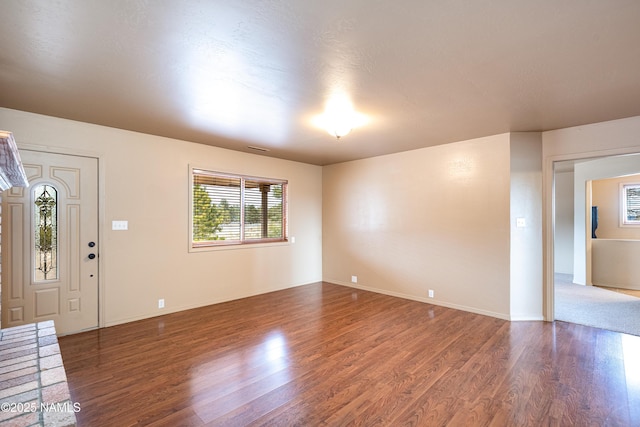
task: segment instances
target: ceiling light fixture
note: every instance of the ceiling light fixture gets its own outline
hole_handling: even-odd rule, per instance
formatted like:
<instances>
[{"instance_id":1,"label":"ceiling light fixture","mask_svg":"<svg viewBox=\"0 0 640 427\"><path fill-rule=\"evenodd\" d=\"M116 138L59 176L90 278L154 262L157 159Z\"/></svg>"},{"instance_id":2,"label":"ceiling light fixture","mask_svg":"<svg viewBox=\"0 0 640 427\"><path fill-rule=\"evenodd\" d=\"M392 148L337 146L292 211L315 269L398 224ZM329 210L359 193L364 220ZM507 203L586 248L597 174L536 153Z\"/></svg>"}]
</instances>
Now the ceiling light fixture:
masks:
<instances>
[{"instance_id":1,"label":"ceiling light fixture","mask_svg":"<svg viewBox=\"0 0 640 427\"><path fill-rule=\"evenodd\" d=\"M324 113L316 118L314 121L318 127L325 129L329 134L339 140L340 138L345 136L351 132L353 128L363 125L367 121L365 116L355 111L350 101L345 97L336 97L327 102Z\"/></svg>"},{"instance_id":2,"label":"ceiling light fixture","mask_svg":"<svg viewBox=\"0 0 640 427\"><path fill-rule=\"evenodd\" d=\"M338 139L350 133L353 127L351 115L347 112L325 112L325 120L326 118L325 130L332 136Z\"/></svg>"}]
</instances>

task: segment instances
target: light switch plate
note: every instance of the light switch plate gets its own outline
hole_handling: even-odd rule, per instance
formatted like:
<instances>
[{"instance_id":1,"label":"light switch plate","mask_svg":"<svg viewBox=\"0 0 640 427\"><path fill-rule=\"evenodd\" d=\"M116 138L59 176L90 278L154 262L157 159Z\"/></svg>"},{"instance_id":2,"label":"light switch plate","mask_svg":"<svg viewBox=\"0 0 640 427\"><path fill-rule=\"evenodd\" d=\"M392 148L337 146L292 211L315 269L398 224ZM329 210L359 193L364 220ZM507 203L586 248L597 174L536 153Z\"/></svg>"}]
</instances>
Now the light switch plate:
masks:
<instances>
[{"instance_id":1,"label":"light switch plate","mask_svg":"<svg viewBox=\"0 0 640 427\"><path fill-rule=\"evenodd\" d=\"M115 221L112 221L112 230L128 230L128 221L117 220L113 220Z\"/></svg>"}]
</instances>

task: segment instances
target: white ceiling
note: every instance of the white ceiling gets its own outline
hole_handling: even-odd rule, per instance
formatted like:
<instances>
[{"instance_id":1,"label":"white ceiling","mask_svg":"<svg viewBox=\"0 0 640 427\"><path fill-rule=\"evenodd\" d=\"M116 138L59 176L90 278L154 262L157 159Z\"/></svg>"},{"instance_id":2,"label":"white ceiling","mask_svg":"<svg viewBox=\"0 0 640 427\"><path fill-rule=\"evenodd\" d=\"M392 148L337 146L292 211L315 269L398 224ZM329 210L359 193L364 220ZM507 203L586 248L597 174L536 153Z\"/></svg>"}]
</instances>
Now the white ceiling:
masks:
<instances>
[{"instance_id":1,"label":"white ceiling","mask_svg":"<svg viewBox=\"0 0 640 427\"><path fill-rule=\"evenodd\" d=\"M0 106L245 151L252 145L271 149L266 155L321 165L513 131L541 131L640 115L640 1L636 0L412 0L228 0L224 1L134 0L1 0L0 5ZM311 124L312 117L321 113L328 98L336 93L348 96L358 111L369 116L371 122L338 141Z\"/></svg>"}]
</instances>

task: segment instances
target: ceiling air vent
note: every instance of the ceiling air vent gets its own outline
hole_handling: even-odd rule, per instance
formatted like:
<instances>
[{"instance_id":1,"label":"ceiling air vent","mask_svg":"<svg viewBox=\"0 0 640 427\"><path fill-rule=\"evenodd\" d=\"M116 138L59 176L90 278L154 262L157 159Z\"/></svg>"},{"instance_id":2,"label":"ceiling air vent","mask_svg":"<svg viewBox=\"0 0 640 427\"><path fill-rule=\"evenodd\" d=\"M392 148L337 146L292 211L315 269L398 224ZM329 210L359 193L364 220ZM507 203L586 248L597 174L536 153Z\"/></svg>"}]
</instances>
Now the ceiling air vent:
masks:
<instances>
[{"instance_id":1,"label":"ceiling air vent","mask_svg":"<svg viewBox=\"0 0 640 427\"><path fill-rule=\"evenodd\" d=\"M254 146L248 146L247 148L251 149L252 150L263 152L269 152L270 150L266 148Z\"/></svg>"}]
</instances>

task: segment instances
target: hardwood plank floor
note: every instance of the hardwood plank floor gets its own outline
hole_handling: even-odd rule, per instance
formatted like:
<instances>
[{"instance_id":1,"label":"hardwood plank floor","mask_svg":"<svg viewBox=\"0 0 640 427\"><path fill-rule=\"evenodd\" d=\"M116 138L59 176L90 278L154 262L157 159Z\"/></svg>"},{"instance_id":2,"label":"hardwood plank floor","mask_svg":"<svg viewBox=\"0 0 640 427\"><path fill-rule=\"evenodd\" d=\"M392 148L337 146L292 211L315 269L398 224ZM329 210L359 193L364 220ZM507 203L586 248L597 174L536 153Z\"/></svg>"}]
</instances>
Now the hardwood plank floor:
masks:
<instances>
[{"instance_id":1,"label":"hardwood plank floor","mask_svg":"<svg viewBox=\"0 0 640 427\"><path fill-rule=\"evenodd\" d=\"M319 283L59 338L73 402L82 404L77 417L80 426L198 426L202 425L329 426L355 425L498 426L640 426L640 337L561 322L512 322L326 283Z\"/></svg>"}]
</instances>

